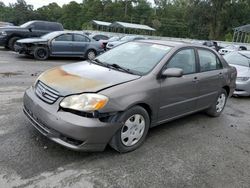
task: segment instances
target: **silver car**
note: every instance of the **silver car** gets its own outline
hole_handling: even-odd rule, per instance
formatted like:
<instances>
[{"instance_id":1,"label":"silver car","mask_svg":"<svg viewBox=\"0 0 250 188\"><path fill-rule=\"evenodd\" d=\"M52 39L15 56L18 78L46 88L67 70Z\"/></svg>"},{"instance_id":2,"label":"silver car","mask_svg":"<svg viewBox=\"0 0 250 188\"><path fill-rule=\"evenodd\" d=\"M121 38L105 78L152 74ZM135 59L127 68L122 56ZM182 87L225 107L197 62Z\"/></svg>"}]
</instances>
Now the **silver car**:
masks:
<instances>
[{"instance_id":1,"label":"silver car","mask_svg":"<svg viewBox=\"0 0 250 188\"><path fill-rule=\"evenodd\" d=\"M236 69L229 66L223 58L215 51L206 47L183 43L149 40L127 42L99 56L93 60L61 66L47 71L40 75L35 84L26 91L24 97L24 112L33 124L41 133L57 143L74 150L103 151L108 144L119 152L126 152L134 150L142 145L150 128L193 113L204 110L211 116L218 116L222 113L228 97L232 95L235 87Z\"/></svg>"},{"instance_id":2,"label":"silver car","mask_svg":"<svg viewBox=\"0 0 250 188\"><path fill-rule=\"evenodd\" d=\"M243 96L250 96L250 51L235 51L237 52L232 52L228 54L225 55L224 58L229 64L237 69L236 90L235 88L234 95Z\"/></svg>"},{"instance_id":3,"label":"silver car","mask_svg":"<svg viewBox=\"0 0 250 188\"><path fill-rule=\"evenodd\" d=\"M140 40L144 40L145 38L146 37L138 36L125 36L121 38L120 39L120 40L115 41L111 41L107 43L106 48L108 50L109 50L117 46L130 41Z\"/></svg>"},{"instance_id":4,"label":"silver car","mask_svg":"<svg viewBox=\"0 0 250 188\"><path fill-rule=\"evenodd\" d=\"M236 51L248 50L247 49L245 46L234 45L230 45L228 46L224 47L226 48L221 48L218 52L220 53L218 54L224 55L231 52Z\"/></svg>"}]
</instances>

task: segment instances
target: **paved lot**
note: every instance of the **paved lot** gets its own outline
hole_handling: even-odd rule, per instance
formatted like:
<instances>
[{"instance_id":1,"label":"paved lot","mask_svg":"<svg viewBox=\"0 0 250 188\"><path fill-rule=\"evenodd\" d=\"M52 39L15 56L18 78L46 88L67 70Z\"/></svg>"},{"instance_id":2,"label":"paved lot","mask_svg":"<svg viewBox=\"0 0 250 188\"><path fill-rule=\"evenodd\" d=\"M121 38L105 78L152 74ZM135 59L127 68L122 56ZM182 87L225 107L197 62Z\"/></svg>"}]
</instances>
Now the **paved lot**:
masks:
<instances>
[{"instance_id":1,"label":"paved lot","mask_svg":"<svg viewBox=\"0 0 250 188\"><path fill-rule=\"evenodd\" d=\"M144 187L227 187L250 187L250 98L230 98L222 116L218 118L211 118L201 113L195 114L151 129L144 145L136 151L126 154L119 154L108 147L104 152L96 153L83 153L71 151L60 146L40 135L30 124L22 112L22 97L24 90L32 84L41 72L51 67L79 61L79 59L54 59L44 62L36 61L30 58L22 57L0 48L0 188L17 187L133 187L139 188Z\"/></svg>"}]
</instances>

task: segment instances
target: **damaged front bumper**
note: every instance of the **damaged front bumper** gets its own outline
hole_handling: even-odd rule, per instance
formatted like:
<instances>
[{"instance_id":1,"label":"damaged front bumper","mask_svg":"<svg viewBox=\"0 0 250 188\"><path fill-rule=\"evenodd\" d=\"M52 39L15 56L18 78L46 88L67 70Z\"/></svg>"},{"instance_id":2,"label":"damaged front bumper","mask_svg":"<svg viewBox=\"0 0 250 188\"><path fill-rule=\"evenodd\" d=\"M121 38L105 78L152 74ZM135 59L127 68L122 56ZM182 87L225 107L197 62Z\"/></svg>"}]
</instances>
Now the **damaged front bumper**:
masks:
<instances>
[{"instance_id":1,"label":"damaged front bumper","mask_svg":"<svg viewBox=\"0 0 250 188\"><path fill-rule=\"evenodd\" d=\"M59 98L54 104L50 104L46 103L39 99L35 93L33 87L27 89L24 95L24 112L31 122L36 129L44 135L57 143L73 150L88 151L103 151L108 143L111 139L114 134L120 129L122 123L116 123L104 122L97 118L89 118L80 116L72 113L59 110L59 104L62 99L63 98Z\"/></svg>"}]
</instances>

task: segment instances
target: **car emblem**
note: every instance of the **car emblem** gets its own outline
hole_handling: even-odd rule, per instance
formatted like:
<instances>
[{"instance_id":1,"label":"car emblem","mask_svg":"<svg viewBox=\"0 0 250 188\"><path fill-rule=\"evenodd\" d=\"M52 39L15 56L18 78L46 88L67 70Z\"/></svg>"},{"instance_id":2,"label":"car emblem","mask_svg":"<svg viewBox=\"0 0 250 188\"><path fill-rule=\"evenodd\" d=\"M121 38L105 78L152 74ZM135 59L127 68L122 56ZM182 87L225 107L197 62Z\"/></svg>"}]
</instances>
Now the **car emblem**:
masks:
<instances>
[{"instance_id":1,"label":"car emblem","mask_svg":"<svg viewBox=\"0 0 250 188\"><path fill-rule=\"evenodd\" d=\"M41 89L41 93L43 97L44 96L46 95L46 90L45 89Z\"/></svg>"}]
</instances>

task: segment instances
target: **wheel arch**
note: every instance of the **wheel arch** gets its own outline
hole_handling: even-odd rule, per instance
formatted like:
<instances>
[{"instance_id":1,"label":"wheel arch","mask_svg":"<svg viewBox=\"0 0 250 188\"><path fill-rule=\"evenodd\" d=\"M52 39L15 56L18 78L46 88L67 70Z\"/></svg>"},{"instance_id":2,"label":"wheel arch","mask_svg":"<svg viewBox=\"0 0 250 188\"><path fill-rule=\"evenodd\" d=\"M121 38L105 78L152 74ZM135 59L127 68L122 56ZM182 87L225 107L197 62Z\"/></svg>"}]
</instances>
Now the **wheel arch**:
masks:
<instances>
[{"instance_id":1,"label":"wheel arch","mask_svg":"<svg viewBox=\"0 0 250 188\"><path fill-rule=\"evenodd\" d=\"M228 97L230 93L230 87L226 85L226 86L223 87L223 89L225 89L227 93Z\"/></svg>"}]
</instances>

